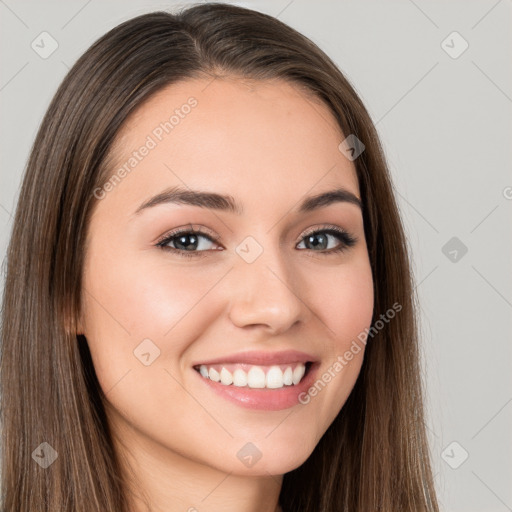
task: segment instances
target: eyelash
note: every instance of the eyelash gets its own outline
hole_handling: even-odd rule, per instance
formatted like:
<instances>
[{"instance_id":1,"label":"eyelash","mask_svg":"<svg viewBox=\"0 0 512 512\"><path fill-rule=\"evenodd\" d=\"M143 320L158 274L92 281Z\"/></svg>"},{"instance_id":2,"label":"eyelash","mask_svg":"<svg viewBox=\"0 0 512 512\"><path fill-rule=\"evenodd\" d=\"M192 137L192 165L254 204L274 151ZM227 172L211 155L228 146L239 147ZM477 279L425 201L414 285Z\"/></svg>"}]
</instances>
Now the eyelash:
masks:
<instances>
[{"instance_id":1,"label":"eyelash","mask_svg":"<svg viewBox=\"0 0 512 512\"><path fill-rule=\"evenodd\" d=\"M208 239L217 244L220 238L212 234L208 234L200 230L196 230L192 228L185 229L180 228L164 235L155 245L165 251L169 251L176 254L181 257L203 257L207 255L202 253L211 252L207 250L199 251L187 251L170 247L166 245L171 242L180 235L187 234L199 235ZM309 236L324 233L336 237L341 243L337 248L323 251L314 251L326 256L341 253L354 245L358 241L357 238L340 228L334 225L326 225L324 228L306 232L299 243Z\"/></svg>"}]
</instances>

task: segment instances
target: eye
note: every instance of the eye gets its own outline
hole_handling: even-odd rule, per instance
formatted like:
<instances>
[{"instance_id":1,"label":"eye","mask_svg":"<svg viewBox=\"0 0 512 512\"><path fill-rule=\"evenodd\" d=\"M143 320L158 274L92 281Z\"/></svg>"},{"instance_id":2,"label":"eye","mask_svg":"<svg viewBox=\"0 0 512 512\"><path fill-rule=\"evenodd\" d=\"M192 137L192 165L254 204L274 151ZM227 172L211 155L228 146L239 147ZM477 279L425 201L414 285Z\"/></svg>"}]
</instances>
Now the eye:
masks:
<instances>
[{"instance_id":1,"label":"eye","mask_svg":"<svg viewBox=\"0 0 512 512\"><path fill-rule=\"evenodd\" d=\"M304 242L308 249L318 252L326 256L335 253L339 253L348 249L354 245L358 241L355 237L337 226L333 225L329 225L321 229L317 229L309 232L304 235L299 245ZM328 250L329 238L337 239L339 242L338 246ZM319 247L322 250L315 250Z\"/></svg>"},{"instance_id":2,"label":"eye","mask_svg":"<svg viewBox=\"0 0 512 512\"><path fill-rule=\"evenodd\" d=\"M163 250L170 251L184 257L190 257L205 256L202 254L198 254L210 250L208 246L210 242L214 242L219 238L214 235L207 234L200 230L195 230L193 227L186 229L179 228L167 234L155 244ZM201 239L206 240L206 242L201 242ZM171 248L170 244L176 246Z\"/></svg>"},{"instance_id":3,"label":"eye","mask_svg":"<svg viewBox=\"0 0 512 512\"><path fill-rule=\"evenodd\" d=\"M219 240L218 236L189 227L188 229L179 228L167 234L155 244L163 250L169 251L183 257L204 257L206 252L213 249L208 247L210 243L215 243ZM305 243L308 249L326 256L344 251L351 247L357 242L357 238L335 225L329 225L323 228L311 231L302 237L301 243ZM337 247L332 248L328 251L329 237L337 239L339 243ZM206 242L201 242L201 239L206 240ZM219 245L215 250L219 250Z\"/></svg>"}]
</instances>

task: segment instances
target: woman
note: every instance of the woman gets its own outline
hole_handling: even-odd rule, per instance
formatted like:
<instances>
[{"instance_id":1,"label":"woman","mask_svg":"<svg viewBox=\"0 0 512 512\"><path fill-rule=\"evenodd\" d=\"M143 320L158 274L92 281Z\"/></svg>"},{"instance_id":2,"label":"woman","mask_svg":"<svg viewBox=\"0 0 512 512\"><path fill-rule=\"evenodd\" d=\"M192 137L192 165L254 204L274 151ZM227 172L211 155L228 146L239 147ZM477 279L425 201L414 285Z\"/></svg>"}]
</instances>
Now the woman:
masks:
<instances>
[{"instance_id":1,"label":"woman","mask_svg":"<svg viewBox=\"0 0 512 512\"><path fill-rule=\"evenodd\" d=\"M332 61L309 40L271 16L226 4L201 4L175 14L155 11L120 24L92 45L69 72L52 101L35 140L22 185L8 254L3 316L1 375L2 417L2 494L4 511L284 511L438 511L425 432L413 293L406 244L386 164L374 126L358 95Z\"/></svg>"}]
</instances>

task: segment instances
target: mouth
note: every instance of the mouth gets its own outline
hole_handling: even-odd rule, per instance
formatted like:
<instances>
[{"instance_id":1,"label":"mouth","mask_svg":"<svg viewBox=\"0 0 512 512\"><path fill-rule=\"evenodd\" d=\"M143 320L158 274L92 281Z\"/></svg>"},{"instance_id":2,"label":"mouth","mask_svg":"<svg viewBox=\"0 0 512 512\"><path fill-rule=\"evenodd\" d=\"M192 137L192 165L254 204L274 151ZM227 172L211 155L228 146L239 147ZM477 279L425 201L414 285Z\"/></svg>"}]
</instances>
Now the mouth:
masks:
<instances>
[{"instance_id":1,"label":"mouth","mask_svg":"<svg viewBox=\"0 0 512 512\"><path fill-rule=\"evenodd\" d=\"M255 365L243 363L207 364L196 365L194 368L204 379L208 379L224 386L232 386L241 388L260 389L278 389L296 386L301 382L309 372L314 362L311 361L274 365Z\"/></svg>"},{"instance_id":2,"label":"mouth","mask_svg":"<svg viewBox=\"0 0 512 512\"><path fill-rule=\"evenodd\" d=\"M245 408L272 411L286 409L295 406L300 403L300 397L313 383L320 364L313 356L300 352L291 350L277 353L259 352L242 353L209 361L198 362L192 365L194 372L212 393Z\"/></svg>"}]
</instances>

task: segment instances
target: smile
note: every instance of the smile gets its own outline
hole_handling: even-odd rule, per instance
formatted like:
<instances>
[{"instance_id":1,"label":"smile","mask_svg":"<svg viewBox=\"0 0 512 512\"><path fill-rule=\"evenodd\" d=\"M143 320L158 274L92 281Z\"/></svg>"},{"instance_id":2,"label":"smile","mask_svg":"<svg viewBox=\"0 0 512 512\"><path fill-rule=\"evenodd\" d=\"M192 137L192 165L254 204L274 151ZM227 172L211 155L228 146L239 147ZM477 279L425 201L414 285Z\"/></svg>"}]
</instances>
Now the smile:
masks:
<instances>
[{"instance_id":1,"label":"smile","mask_svg":"<svg viewBox=\"0 0 512 512\"><path fill-rule=\"evenodd\" d=\"M203 386L201 389L206 389L223 398L241 407L258 410L274 411L286 409L300 404L299 396L311 386L319 370L320 362L317 356L296 350L270 351L245 351L217 357L213 359L193 361L191 366Z\"/></svg>"},{"instance_id":2,"label":"smile","mask_svg":"<svg viewBox=\"0 0 512 512\"><path fill-rule=\"evenodd\" d=\"M245 387L255 389L278 389L289 386L294 386L298 385L306 374L312 363L310 362L299 362L287 364L266 366L241 363L214 364L210 365L202 364L193 368L199 372L202 377L226 386Z\"/></svg>"}]
</instances>

